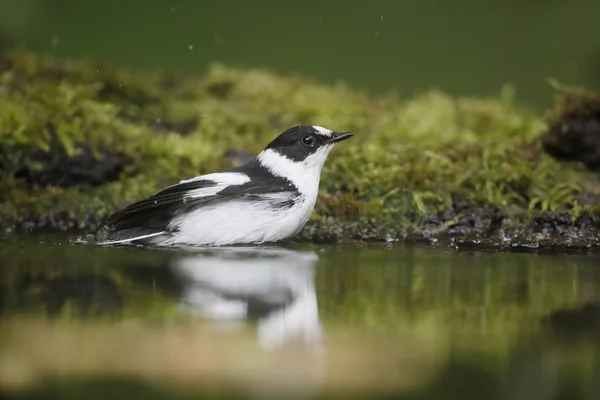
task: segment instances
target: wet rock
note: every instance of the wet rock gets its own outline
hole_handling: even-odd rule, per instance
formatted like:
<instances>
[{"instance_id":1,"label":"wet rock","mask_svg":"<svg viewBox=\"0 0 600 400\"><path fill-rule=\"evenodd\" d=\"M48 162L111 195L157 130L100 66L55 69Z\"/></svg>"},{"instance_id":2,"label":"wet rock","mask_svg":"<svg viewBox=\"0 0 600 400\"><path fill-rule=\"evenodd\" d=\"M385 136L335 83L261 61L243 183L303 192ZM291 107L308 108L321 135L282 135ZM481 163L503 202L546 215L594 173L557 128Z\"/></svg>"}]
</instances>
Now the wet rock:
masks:
<instances>
[{"instance_id":1,"label":"wet rock","mask_svg":"<svg viewBox=\"0 0 600 400\"><path fill-rule=\"evenodd\" d=\"M0 170L13 170L13 176L29 187L36 185L41 186L69 187L83 185L98 186L118 180L121 174L129 163L129 159L126 155L106 149L101 149L94 154L84 142L76 146L76 155L70 156L60 150L38 151L30 154L30 159L25 163L19 163L15 165L8 161L0 146Z\"/></svg>"},{"instance_id":2,"label":"wet rock","mask_svg":"<svg viewBox=\"0 0 600 400\"><path fill-rule=\"evenodd\" d=\"M570 214L563 212L564 213L550 211L534 217L532 223L532 227L534 232L557 232L559 233L574 226L573 218Z\"/></svg>"},{"instance_id":3,"label":"wet rock","mask_svg":"<svg viewBox=\"0 0 600 400\"><path fill-rule=\"evenodd\" d=\"M567 95L562 104L558 106L549 122L547 131L542 138L543 149L558 160L582 162L590 170L600 171L600 93L581 93L571 93Z\"/></svg>"},{"instance_id":4,"label":"wet rock","mask_svg":"<svg viewBox=\"0 0 600 400\"><path fill-rule=\"evenodd\" d=\"M455 205L454 209L435 217L428 218L425 223L421 232L424 236L430 236L438 231L444 235L449 237L456 236L470 236L478 234L488 235L492 234L501 227L504 216L500 209L494 206L488 205L479 206L462 203Z\"/></svg>"}]
</instances>

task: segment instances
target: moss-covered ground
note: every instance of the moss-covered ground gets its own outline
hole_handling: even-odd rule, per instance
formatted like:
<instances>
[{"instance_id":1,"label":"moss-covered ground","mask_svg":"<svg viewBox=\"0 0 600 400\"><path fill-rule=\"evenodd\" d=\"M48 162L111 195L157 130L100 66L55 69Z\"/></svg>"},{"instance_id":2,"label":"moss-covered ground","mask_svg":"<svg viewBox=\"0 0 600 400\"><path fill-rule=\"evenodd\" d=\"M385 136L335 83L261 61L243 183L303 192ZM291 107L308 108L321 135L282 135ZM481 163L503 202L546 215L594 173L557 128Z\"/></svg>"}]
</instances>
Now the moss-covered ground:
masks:
<instances>
[{"instance_id":1,"label":"moss-covered ground","mask_svg":"<svg viewBox=\"0 0 600 400\"><path fill-rule=\"evenodd\" d=\"M485 243L503 247L550 245L590 246L600 243L600 180L595 170L600 163L600 97L592 93L560 88L569 95L545 116L517 104L509 87L493 98L456 98L434 90L409 99L395 94L376 97L341 84L324 85L302 77L279 75L270 71L213 65L205 76L189 77L115 69L85 60L61 61L19 51L0 55L0 218L3 231L77 230L92 232L109 213L179 180L228 167L261 150L275 135L296 124L322 125L340 131L355 131L355 137L334 150L323 172L320 196L313 217L297 239L313 241L390 240L450 240L457 245Z\"/></svg>"}]
</instances>

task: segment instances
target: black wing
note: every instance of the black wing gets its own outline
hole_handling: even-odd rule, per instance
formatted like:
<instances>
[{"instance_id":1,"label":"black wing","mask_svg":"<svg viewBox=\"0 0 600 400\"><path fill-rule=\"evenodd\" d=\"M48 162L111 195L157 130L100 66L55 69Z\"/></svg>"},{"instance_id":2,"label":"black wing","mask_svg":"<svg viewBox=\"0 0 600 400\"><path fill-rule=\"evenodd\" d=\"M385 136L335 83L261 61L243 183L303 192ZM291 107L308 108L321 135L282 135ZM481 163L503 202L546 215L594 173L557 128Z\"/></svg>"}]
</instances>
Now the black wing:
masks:
<instances>
[{"instance_id":1,"label":"black wing","mask_svg":"<svg viewBox=\"0 0 600 400\"><path fill-rule=\"evenodd\" d=\"M198 180L196 181L184 182L169 187L146 199L131 204L125 208L114 213L110 216L107 223L113 231L122 231L132 229L143 229L148 232L138 234L148 234L156 232L164 231L172 218L192 206L201 204L202 202L209 201L211 197L192 199L186 196L191 190L212 187L217 185L216 182L208 180Z\"/></svg>"},{"instance_id":2,"label":"black wing","mask_svg":"<svg viewBox=\"0 0 600 400\"><path fill-rule=\"evenodd\" d=\"M191 191L219 186L218 182L202 179L187 181L168 187L148 198L134 203L111 215L106 223L112 232L110 240L124 240L128 237L135 237L169 231L168 225L174 217L191 211L197 208L211 204L239 199L250 201L263 201L270 200L274 206L284 208L293 206L293 198L298 195L297 189L285 179L277 179L262 177L258 177L240 185L223 186L223 189L211 195L199 197L193 197L189 195ZM268 195L281 194L282 196L275 201Z\"/></svg>"}]
</instances>

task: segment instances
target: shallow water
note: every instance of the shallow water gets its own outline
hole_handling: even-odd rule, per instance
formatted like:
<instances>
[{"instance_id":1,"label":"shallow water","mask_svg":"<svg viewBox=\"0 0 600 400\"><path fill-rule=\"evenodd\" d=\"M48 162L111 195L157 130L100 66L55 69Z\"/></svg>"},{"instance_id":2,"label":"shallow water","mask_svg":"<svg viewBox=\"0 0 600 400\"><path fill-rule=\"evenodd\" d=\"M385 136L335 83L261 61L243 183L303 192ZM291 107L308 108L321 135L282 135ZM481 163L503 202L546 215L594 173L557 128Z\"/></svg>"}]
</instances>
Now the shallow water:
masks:
<instances>
[{"instance_id":1,"label":"shallow water","mask_svg":"<svg viewBox=\"0 0 600 400\"><path fill-rule=\"evenodd\" d=\"M219 398L235 395L245 397L308 397L391 396L399 398L443 399L600 399L600 254L523 254L484 252L458 252L443 248L419 245L366 245L320 246L297 244L251 248L189 249L167 250L70 244L64 237L32 237L0 241L1 276L0 389L5 393L41 398L103 398L116 395L131 398Z\"/></svg>"}]
</instances>

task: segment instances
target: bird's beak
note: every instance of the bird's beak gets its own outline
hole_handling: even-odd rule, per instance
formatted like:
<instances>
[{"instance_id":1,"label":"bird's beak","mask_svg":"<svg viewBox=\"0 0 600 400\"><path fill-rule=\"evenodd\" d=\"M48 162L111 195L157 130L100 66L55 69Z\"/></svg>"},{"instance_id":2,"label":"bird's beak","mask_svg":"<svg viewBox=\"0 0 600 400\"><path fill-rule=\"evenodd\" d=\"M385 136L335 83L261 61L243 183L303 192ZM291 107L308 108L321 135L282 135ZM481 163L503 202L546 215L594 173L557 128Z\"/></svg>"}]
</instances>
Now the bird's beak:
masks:
<instances>
[{"instance_id":1,"label":"bird's beak","mask_svg":"<svg viewBox=\"0 0 600 400\"><path fill-rule=\"evenodd\" d=\"M326 142L328 143L336 143L347 139L351 137L355 133L351 132L345 132L341 133L333 133L333 137Z\"/></svg>"}]
</instances>

